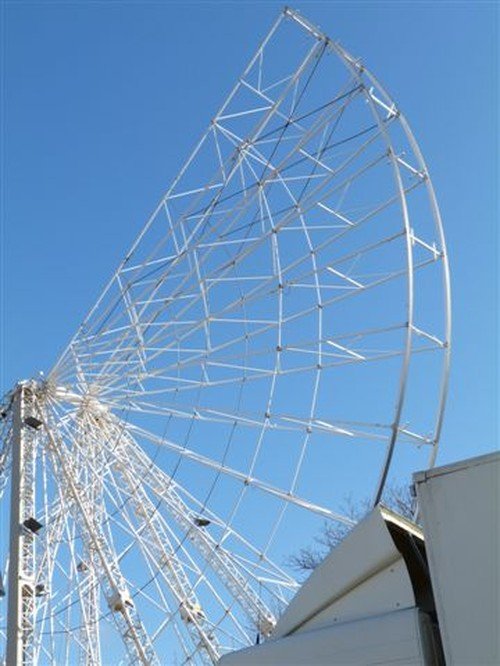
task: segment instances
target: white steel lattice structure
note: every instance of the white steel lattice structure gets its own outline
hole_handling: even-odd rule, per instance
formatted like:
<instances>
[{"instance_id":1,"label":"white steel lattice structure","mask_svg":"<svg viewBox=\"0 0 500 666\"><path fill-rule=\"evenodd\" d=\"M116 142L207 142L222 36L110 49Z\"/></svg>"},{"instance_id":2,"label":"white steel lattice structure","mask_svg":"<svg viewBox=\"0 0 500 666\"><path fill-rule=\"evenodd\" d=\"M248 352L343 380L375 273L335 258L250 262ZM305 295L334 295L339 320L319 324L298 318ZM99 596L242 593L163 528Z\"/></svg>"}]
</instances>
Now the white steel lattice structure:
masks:
<instances>
[{"instance_id":1,"label":"white steel lattice structure","mask_svg":"<svg viewBox=\"0 0 500 666\"><path fill-rule=\"evenodd\" d=\"M3 401L0 464L3 516L10 525L10 537L2 533L3 582L0 633L8 664L215 663L221 654L271 634L278 615L299 585L284 563L287 555L310 537L323 520L351 522L339 509L344 494L369 489L378 503L387 480L434 461L440 435L447 385L450 333L449 279L444 237L431 181L420 151L399 108L361 62L295 12L284 9L86 319L46 379L20 383Z\"/></svg>"}]
</instances>

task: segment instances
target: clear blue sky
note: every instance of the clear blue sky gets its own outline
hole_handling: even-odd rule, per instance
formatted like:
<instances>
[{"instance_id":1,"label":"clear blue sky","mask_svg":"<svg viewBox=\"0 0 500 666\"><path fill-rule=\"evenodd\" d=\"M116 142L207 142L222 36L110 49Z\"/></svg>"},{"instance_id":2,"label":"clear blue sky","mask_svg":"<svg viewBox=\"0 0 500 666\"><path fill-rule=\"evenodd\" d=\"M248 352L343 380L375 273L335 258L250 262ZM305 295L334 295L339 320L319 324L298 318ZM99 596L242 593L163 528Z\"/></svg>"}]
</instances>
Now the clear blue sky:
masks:
<instances>
[{"instance_id":1,"label":"clear blue sky","mask_svg":"<svg viewBox=\"0 0 500 666\"><path fill-rule=\"evenodd\" d=\"M3 1L2 129L1 391L8 390L17 379L49 370L246 63L282 5L274 2L9 2ZM498 7L497 3L459 2L297 2L293 5L363 60L384 83L410 121L430 169L442 211L449 248L453 282L454 343L451 390L439 462L487 452L496 446L498 423L498 113Z\"/></svg>"}]
</instances>

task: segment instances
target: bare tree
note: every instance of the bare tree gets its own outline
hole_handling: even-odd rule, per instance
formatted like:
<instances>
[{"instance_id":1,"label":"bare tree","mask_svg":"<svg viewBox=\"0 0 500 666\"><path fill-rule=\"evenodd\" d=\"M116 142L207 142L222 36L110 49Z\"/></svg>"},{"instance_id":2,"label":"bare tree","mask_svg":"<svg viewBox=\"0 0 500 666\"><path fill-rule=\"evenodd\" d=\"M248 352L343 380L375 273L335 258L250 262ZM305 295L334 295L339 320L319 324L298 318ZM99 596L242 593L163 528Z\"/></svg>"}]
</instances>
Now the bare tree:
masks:
<instances>
[{"instance_id":1,"label":"bare tree","mask_svg":"<svg viewBox=\"0 0 500 666\"><path fill-rule=\"evenodd\" d=\"M315 537L312 545L302 548L298 552L291 555L287 559L287 564L297 571L308 572L314 570L335 547L345 538L352 528L344 523L325 521L319 534ZM383 504L404 517L413 520L415 505L408 486L392 485L387 488L384 495ZM342 513L355 522L361 520L370 510L372 505L369 499L354 502L351 498L347 498L342 507Z\"/></svg>"}]
</instances>

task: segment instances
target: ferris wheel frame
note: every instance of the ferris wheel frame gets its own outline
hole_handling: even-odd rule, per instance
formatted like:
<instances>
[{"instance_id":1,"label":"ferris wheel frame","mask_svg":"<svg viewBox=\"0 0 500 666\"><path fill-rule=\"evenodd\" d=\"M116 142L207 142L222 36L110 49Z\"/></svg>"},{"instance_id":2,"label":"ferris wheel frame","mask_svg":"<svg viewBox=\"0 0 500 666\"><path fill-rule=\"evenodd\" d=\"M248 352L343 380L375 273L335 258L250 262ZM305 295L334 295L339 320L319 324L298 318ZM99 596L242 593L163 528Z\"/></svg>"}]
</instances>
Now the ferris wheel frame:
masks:
<instances>
[{"instance_id":1,"label":"ferris wheel frame","mask_svg":"<svg viewBox=\"0 0 500 666\"><path fill-rule=\"evenodd\" d=\"M147 558L166 558L165 581L179 605L178 612L195 646L185 650L187 660L197 657L204 663L215 663L223 650L211 629L206 629L202 608L190 587L182 565L174 562L166 545L172 539L147 494L134 484L130 470L120 466L119 455L128 456L133 472L149 478L151 490L168 508L180 528L195 545L263 636L270 635L277 618L244 577L248 571L205 530L202 521L217 522L216 514L204 517L205 504L198 514L171 477L161 476L161 471L143 457L134 437L146 437L144 430L113 415L114 400L91 394L83 367L87 361L74 350L88 341L97 312L101 324L116 315L107 300L117 286L137 339L137 365L147 365L146 348L140 323L141 306L124 287L123 274L132 270L129 263L170 199L178 196L176 188L196 158L205 141L224 116L247 74L256 66L263 68L263 51L284 20L292 21L314 40L311 49L298 71L297 79L321 49L340 59L369 109L378 133L385 143L400 207L406 256L406 305L405 338L390 434L372 502L380 503L399 437L424 438L405 429L402 421L415 336L426 338L442 350L441 378L433 432L424 439L430 450L428 465L434 465L441 435L448 386L451 346L451 300L449 267L443 228L435 193L424 159L408 124L391 97L363 64L294 10L285 8L260 46L252 60L172 184L46 380L20 383L8 398L5 409L11 411L0 461L0 473L10 465L11 483L9 593L7 637L7 664L34 662L34 608L38 592L35 584L25 582L34 579L36 525L26 526L25 514L34 517L36 461L35 454L42 441L66 485L60 500L88 536L87 553L92 553L86 566L93 570L94 588L101 584L128 651L143 664L158 663L153 643L137 614L122 576L119 563L98 523L88 518L95 496L81 487L81 475L62 443L65 427L87 444L94 441L75 416L70 426L70 411L102 431L118 447L106 462L129 489L130 504L138 517L144 512L149 543ZM444 331L442 339L416 325L414 313L414 246L422 247L442 266ZM402 174L408 173L424 184L430 204L439 250L415 233L407 205L407 193ZM283 501L312 511L323 517L350 522L345 516L307 500L296 493L270 485L253 476L228 467L223 461L218 469L249 486L253 486ZM97 600L91 584L82 598L91 619L85 638L90 663L99 663L102 657L96 632L98 620L89 608ZM417 161L409 163L394 148L385 121L398 121ZM113 364L123 367L127 338L116 338L122 355L102 363L115 383ZM178 453L210 468L211 461L201 454L179 447ZM280 105L273 104L255 131L255 139L262 133ZM194 230L176 246L180 258L195 236ZM145 259L141 267L150 269L156 259ZM252 147L252 136L244 139L244 151ZM89 464L88 454L80 450L82 464ZM202 276L197 259L191 271ZM94 443L96 455L108 455ZM205 289L200 287L200 299L206 301ZM67 388L69 376L75 381L71 390ZM239 157L231 167L236 173ZM214 184L204 189L219 191ZM297 147L304 151L305 139ZM186 193L190 196L204 195L198 192ZM278 168L272 175L280 179ZM288 583L283 575L280 585ZM63 402L67 412L59 410ZM60 424L54 419L60 413ZM230 526L226 521L224 535Z\"/></svg>"}]
</instances>

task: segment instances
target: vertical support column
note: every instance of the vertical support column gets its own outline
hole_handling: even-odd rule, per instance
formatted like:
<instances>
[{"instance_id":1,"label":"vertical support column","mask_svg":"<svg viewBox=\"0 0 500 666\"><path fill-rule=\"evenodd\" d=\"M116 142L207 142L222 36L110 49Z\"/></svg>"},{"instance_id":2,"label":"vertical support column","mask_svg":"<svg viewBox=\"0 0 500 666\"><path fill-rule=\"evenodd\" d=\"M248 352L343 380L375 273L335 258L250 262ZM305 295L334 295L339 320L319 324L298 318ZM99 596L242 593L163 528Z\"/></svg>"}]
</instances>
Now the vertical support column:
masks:
<instances>
[{"instance_id":1,"label":"vertical support column","mask_svg":"<svg viewBox=\"0 0 500 666\"><path fill-rule=\"evenodd\" d=\"M101 655L99 618L100 612L100 586L97 571L93 564L99 556L92 543L88 548L84 548L82 554L86 555L88 559L80 562L79 576L85 577L85 585L82 589L80 594L82 613L84 620L80 629L80 666L98 666L102 663ZM93 443L89 435L89 426L82 414L78 435L78 449L75 453L78 467L82 472L81 481L86 489L89 503L92 508L93 518L96 524L102 525L104 520L103 507L102 489L98 487L90 466L82 454L81 448L93 452ZM90 452L90 457L94 462L95 456Z\"/></svg>"},{"instance_id":2,"label":"vertical support column","mask_svg":"<svg viewBox=\"0 0 500 666\"><path fill-rule=\"evenodd\" d=\"M10 666L24 666L33 663L33 624L35 597L34 561L35 557L35 533L24 526L23 522L34 514L35 436L28 433L24 421L33 405L33 388L25 384L19 384L14 395L12 406L12 425L13 429L12 448L11 495L10 512L10 558L8 580L8 606L6 663Z\"/></svg>"}]
</instances>

